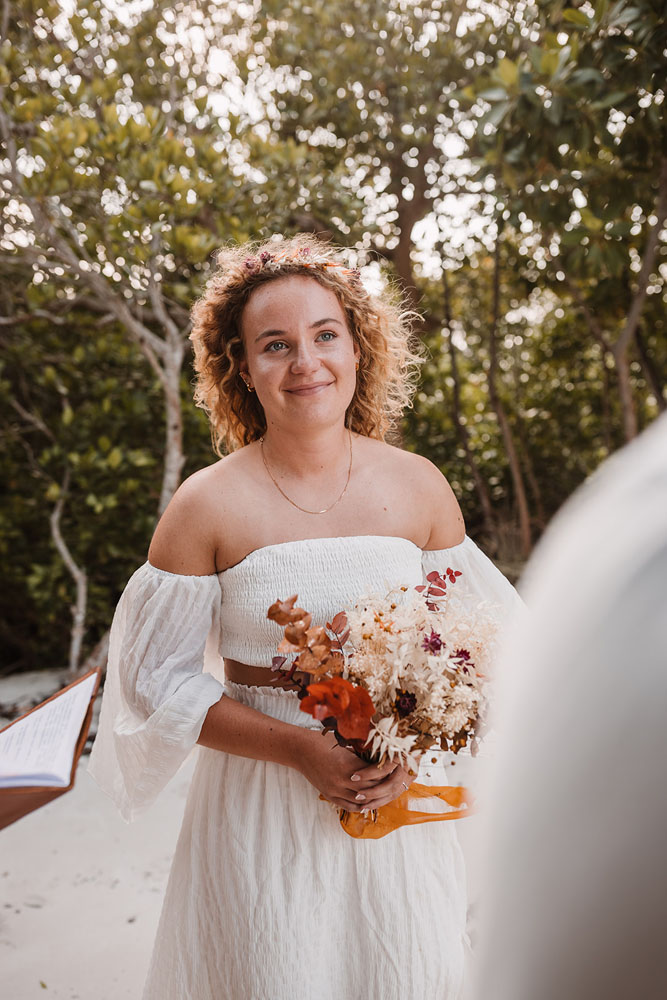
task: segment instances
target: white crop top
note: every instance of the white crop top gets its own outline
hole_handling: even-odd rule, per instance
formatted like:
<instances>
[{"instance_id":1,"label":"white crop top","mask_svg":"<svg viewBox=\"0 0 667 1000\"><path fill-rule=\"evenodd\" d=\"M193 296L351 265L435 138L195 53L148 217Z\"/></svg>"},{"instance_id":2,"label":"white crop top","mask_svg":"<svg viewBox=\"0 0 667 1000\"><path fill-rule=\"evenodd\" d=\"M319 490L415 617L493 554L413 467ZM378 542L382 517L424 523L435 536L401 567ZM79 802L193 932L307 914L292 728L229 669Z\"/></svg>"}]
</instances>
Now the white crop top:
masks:
<instances>
[{"instance_id":1,"label":"white crop top","mask_svg":"<svg viewBox=\"0 0 667 1000\"><path fill-rule=\"evenodd\" d=\"M403 537L364 535L299 540L260 547L228 570L207 576L186 576L163 571L146 562L134 573L123 592L112 623L107 672L98 732L90 759L89 772L128 820L154 800L196 743L209 708L224 695L221 661L214 656L203 668L207 640L221 656L269 669L283 630L265 617L271 603L297 593L300 605L310 611L315 623L322 624L363 596L402 585L415 586L432 570L459 569L463 575L457 583L457 594L462 584L472 598L490 600L511 612L522 603L513 587L469 537L450 549L424 551Z\"/></svg>"}]
</instances>

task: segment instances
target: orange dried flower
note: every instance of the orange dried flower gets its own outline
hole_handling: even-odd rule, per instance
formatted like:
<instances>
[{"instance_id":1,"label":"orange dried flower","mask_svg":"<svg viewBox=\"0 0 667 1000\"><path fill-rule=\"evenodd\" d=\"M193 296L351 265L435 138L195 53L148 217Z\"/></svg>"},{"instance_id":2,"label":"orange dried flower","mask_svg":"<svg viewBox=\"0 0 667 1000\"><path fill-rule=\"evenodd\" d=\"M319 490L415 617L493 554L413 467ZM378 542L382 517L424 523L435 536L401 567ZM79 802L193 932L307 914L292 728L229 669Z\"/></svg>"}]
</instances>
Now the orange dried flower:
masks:
<instances>
[{"instance_id":1,"label":"orange dried flower","mask_svg":"<svg viewBox=\"0 0 667 1000\"><path fill-rule=\"evenodd\" d=\"M320 721L332 716L336 718L338 731L343 738L363 740L367 738L370 727L370 721L375 713L375 706L366 690L339 676L307 686L308 694L300 703L300 709Z\"/></svg>"}]
</instances>

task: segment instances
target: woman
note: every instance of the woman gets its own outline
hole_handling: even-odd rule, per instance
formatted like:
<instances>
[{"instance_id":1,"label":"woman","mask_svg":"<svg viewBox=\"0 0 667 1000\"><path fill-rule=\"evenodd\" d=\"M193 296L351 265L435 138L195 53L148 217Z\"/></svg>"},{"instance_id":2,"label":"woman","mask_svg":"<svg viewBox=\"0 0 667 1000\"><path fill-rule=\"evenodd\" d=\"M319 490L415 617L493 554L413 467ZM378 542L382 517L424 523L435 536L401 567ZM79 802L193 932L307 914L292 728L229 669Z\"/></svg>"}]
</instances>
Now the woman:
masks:
<instances>
[{"instance_id":1,"label":"woman","mask_svg":"<svg viewBox=\"0 0 667 1000\"><path fill-rule=\"evenodd\" d=\"M461 989L466 913L464 870L452 821L399 829L380 841L353 840L342 831L332 804L356 811L392 802L414 778L401 767L365 765L299 709L297 694L269 670L282 631L265 617L270 603L294 593L320 624L364 594L422 582L424 570L460 568L474 595L514 604L515 591L465 535L461 513L448 483L429 461L385 444L384 435L408 400L415 363L407 321L393 302L368 295L356 273L313 239L301 237L256 250L223 250L203 298L194 307L193 339L198 377L196 399L209 413L215 444L231 452L181 485L158 525L146 562L129 582L113 621L107 687L91 765L93 776L114 798L127 818L154 798L197 742L200 748L169 880L144 998L204 1000L405 1000L410 997L456 998ZM202 672L207 635L224 659L224 686L214 672ZM421 767L419 780L446 784L442 767Z\"/></svg>"}]
</instances>

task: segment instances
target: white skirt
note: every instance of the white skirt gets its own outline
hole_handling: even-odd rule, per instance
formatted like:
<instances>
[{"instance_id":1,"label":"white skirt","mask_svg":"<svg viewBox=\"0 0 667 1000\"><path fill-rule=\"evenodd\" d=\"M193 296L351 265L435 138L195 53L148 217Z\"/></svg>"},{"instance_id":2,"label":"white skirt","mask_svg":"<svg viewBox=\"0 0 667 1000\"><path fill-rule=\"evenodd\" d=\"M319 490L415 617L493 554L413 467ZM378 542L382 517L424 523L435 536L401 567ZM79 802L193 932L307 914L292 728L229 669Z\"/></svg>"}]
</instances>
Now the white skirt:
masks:
<instances>
[{"instance_id":1,"label":"white skirt","mask_svg":"<svg viewBox=\"0 0 667 1000\"><path fill-rule=\"evenodd\" d=\"M463 984L466 908L465 871L454 822L435 822L401 828L378 840L355 840L342 831L336 811L299 772L287 767L200 747L165 896L143 1000L414 1000L457 1000ZM279 689L251 688L226 681L224 693L275 718L300 726L322 728L299 709L297 694ZM420 783L447 784L445 767L422 763Z\"/></svg>"}]
</instances>

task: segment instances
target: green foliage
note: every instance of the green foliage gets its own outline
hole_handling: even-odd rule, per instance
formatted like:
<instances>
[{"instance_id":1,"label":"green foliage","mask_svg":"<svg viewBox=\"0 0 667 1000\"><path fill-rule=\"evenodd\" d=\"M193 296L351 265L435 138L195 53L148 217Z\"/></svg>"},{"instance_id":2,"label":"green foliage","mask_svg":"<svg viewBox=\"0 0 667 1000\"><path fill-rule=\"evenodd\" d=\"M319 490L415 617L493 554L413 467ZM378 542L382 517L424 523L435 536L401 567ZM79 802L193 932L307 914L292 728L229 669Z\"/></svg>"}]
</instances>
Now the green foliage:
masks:
<instances>
[{"instance_id":1,"label":"green foliage","mask_svg":"<svg viewBox=\"0 0 667 1000\"><path fill-rule=\"evenodd\" d=\"M490 334L495 330L498 393L516 443L536 537L573 489L624 441L616 369L601 344L617 341L637 293L638 275L652 232L667 141L664 92L667 27L663 2L503 0L492 5L440 0L425 4L372 0L266 2L154 1L137 5L28 1L10 8L7 37L0 43L0 245L5 279L0 289L2 349L0 451L5 491L0 496L0 550L6 566L0 600L0 630L7 669L65 663L74 584L52 542L48 519L66 483L61 529L73 557L89 576L86 652L103 635L122 585L144 557L155 521L164 463L165 389L156 373L167 357L180 359L186 475L214 459L205 418L191 403L191 359L186 346L190 307L210 271L211 251L222 243L302 229L328 234L360 251L361 262L380 259L416 290L429 357L415 404L404 421L403 444L431 457L453 482L472 534L486 531L484 514L458 420L500 523L516 521L516 487L489 394ZM654 419L667 374L666 249L661 237L630 356L630 387L641 428ZM494 317L494 248L500 232L499 311ZM461 399L456 409L449 335L456 346ZM137 328L157 350L158 364L150 362ZM447 269L451 297L445 305L439 267Z\"/></svg>"}]
</instances>

